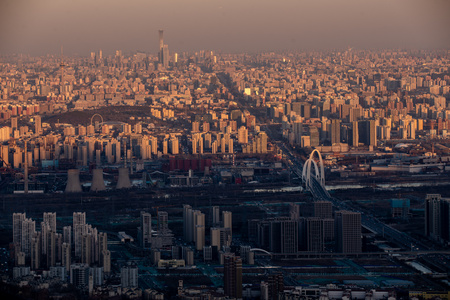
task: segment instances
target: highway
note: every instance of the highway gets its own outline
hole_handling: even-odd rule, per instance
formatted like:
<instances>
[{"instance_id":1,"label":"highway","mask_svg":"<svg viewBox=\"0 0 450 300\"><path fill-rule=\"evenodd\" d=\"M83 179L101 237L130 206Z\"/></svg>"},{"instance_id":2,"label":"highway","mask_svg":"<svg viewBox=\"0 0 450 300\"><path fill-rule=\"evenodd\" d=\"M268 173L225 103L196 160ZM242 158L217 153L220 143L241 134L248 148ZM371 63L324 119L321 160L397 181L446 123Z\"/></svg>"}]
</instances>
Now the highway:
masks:
<instances>
[{"instance_id":1,"label":"highway","mask_svg":"<svg viewBox=\"0 0 450 300\"><path fill-rule=\"evenodd\" d=\"M347 210L361 213L361 224L368 229L381 235L389 241L399 245L407 250L416 251L434 250L428 246L405 233L397 230L375 218L371 215L362 212L351 204L340 200L331 196L324 186L323 186L312 176L310 191L315 200L324 200L332 202L336 209L341 210ZM300 178L302 178L303 162L300 161L282 141L277 141L274 136L270 128L266 125L257 117L258 120L261 125L261 129L265 131L269 138L273 142L282 150L284 155L286 155L286 160L291 171ZM232 91L241 107L249 110L253 115L258 116L256 109L244 101L241 93L237 92L226 74L218 74L219 80Z\"/></svg>"},{"instance_id":2,"label":"highway","mask_svg":"<svg viewBox=\"0 0 450 300\"><path fill-rule=\"evenodd\" d=\"M332 202L336 209L357 212L361 213L361 224L368 229L382 236L391 242L398 245L407 250L416 251L423 251L432 250L429 246L413 238L407 234L399 231L375 218L371 215L361 211L351 203L345 202L331 196L328 192L325 187L320 184L314 176L311 177L311 185L309 190L314 198L317 200L323 200ZM285 145L281 145L282 149L289 158L289 161L292 172L301 178L303 165L291 152Z\"/></svg>"}]
</instances>

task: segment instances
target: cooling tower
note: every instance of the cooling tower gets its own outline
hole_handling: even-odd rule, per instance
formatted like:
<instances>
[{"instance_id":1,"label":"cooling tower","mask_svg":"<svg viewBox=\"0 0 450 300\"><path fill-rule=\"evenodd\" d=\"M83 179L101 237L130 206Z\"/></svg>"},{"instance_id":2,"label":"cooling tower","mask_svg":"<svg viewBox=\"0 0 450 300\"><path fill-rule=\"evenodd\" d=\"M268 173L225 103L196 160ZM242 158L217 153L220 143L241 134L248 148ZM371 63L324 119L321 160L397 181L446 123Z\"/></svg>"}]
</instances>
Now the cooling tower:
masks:
<instances>
[{"instance_id":1,"label":"cooling tower","mask_svg":"<svg viewBox=\"0 0 450 300\"><path fill-rule=\"evenodd\" d=\"M82 190L79 177L79 170L77 169L69 169L67 175L68 173L68 178L66 187L65 192L68 193L75 193L82 192Z\"/></svg>"},{"instance_id":2,"label":"cooling tower","mask_svg":"<svg viewBox=\"0 0 450 300\"><path fill-rule=\"evenodd\" d=\"M128 168L119 168L119 175L117 184L116 188L118 189L127 188L131 188L131 183L129 177Z\"/></svg>"},{"instance_id":3,"label":"cooling tower","mask_svg":"<svg viewBox=\"0 0 450 300\"><path fill-rule=\"evenodd\" d=\"M106 190L106 189L103 178L103 169L93 169L93 175L92 184L90 190L95 192L98 191L102 191Z\"/></svg>"}]
</instances>

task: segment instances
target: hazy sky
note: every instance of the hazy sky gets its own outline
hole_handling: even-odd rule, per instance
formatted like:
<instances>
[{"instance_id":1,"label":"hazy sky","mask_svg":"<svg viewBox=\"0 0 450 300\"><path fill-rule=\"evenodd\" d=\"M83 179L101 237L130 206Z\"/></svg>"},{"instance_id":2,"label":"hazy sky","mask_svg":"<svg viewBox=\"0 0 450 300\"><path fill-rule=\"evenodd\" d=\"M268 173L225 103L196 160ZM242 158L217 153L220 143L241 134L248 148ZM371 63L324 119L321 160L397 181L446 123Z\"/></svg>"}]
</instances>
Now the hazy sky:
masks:
<instances>
[{"instance_id":1,"label":"hazy sky","mask_svg":"<svg viewBox=\"0 0 450 300\"><path fill-rule=\"evenodd\" d=\"M164 40L170 51L180 52L207 49L225 52L338 48L352 47L361 48L450 48L450 0L236 0L0 0L0 53L28 53L34 55L58 53L63 44L65 53L86 55L101 48L107 54L119 49L125 52L138 50L154 53L158 50L158 29L164 29Z\"/></svg>"}]
</instances>

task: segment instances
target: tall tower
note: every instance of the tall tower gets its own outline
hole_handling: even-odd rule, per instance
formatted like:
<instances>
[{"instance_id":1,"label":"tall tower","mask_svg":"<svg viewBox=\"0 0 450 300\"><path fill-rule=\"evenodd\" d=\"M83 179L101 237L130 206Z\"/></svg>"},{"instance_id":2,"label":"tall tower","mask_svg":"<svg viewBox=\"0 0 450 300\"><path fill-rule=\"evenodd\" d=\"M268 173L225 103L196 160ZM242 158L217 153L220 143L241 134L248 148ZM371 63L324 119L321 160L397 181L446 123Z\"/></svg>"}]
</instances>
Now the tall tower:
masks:
<instances>
[{"instance_id":1,"label":"tall tower","mask_svg":"<svg viewBox=\"0 0 450 300\"><path fill-rule=\"evenodd\" d=\"M64 64L63 57L63 46L61 46L61 58L60 62L61 76L61 80L60 85L61 83L60 90L60 94L64 94L65 92L64 75L64 69L66 65Z\"/></svg>"},{"instance_id":2,"label":"tall tower","mask_svg":"<svg viewBox=\"0 0 450 300\"><path fill-rule=\"evenodd\" d=\"M163 39L163 30L159 30L159 47L160 51L162 49L164 44Z\"/></svg>"},{"instance_id":3,"label":"tall tower","mask_svg":"<svg viewBox=\"0 0 450 300\"><path fill-rule=\"evenodd\" d=\"M158 33L159 31L159 52L158 54L159 58L159 62L162 63L163 63L163 50L164 46L163 35L163 30L159 30Z\"/></svg>"}]
</instances>

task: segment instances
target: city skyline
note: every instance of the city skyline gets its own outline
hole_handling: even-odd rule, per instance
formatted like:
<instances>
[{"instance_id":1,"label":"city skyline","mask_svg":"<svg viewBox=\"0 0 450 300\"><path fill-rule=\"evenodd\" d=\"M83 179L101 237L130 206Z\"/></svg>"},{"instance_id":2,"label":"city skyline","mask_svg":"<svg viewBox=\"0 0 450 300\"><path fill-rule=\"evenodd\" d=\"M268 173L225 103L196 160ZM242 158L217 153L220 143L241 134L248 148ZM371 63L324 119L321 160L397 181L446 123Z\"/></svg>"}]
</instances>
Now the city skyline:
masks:
<instances>
[{"instance_id":1,"label":"city skyline","mask_svg":"<svg viewBox=\"0 0 450 300\"><path fill-rule=\"evenodd\" d=\"M83 0L74 2L66 1L43 0L35 3L27 3L16 1L3 1L0 5L0 54L22 53L34 55L57 54L62 44L68 55L88 53L96 49L102 49L108 55L116 50L158 52L157 33L159 29L165 29L167 43L175 52L194 51L205 49L232 53L241 52L278 51L283 50L340 49L349 47L374 49L389 48L441 49L450 47L450 35L446 29L450 27L450 21L445 17L450 7L449 2L416 0L410 1L356 1L352 0L334 1L289 1L278 2L264 1L239 3L235 1L209 1L195 0L191 1L149 2L138 0L129 2L99 0L93 4Z\"/></svg>"}]
</instances>

